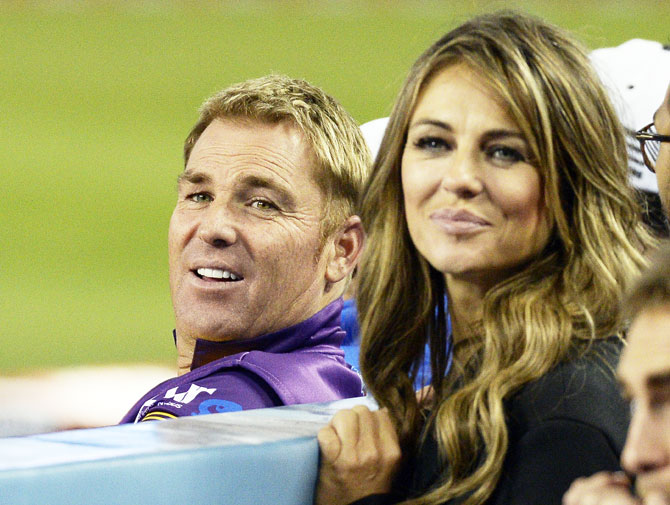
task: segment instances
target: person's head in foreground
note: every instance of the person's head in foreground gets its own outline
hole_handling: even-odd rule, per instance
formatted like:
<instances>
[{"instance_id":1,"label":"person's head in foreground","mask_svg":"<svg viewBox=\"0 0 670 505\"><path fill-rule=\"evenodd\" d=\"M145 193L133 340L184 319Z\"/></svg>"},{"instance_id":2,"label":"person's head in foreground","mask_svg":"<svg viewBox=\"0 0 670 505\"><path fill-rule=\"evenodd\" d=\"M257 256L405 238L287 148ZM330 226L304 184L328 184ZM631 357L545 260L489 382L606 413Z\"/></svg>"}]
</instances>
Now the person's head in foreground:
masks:
<instances>
[{"instance_id":1,"label":"person's head in foreground","mask_svg":"<svg viewBox=\"0 0 670 505\"><path fill-rule=\"evenodd\" d=\"M654 114L653 121L635 134L640 142L644 161L648 169L656 173L660 198L666 214L670 215L670 87L669 85L664 100Z\"/></svg>"},{"instance_id":2,"label":"person's head in foreground","mask_svg":"<svg viewBox=\"0 0 670 505\"><path fill-rule=\"evenodd\" d=\"M543 376L560 362L580 354L597 341L621 334L618 302L622 289L644 264L642 252L653 242L640 220L640 211L628 182L626 147L622 128L584 50L563 31L525 14L503 12L474 18L437 41L415 63L399 95L362 199L361 216L369 236L368 248L361 264L358 304L362 331L361 366L366 385L396 424L405 456L411 457L423 427L430 427L439 447L440 461L434 467L437 477L424 474L421 503L444 503L455 497L469 504L484 504L495 492L504 470L514 479L516 468L502 466L506 456L524 448L508 446L513 435L506 425L506 401L524 385ZM434 394L427 423L414 394L413 383L427 338L430 344ZM452 326L453 363L448 371L445 294ZM561 497L571 480L553 494ZM618 396L611 376L612 397Z\"/></svg>"},{"instance_id":3,"label":"person's head in foreground","mask_svg":"<svg viewBox=\"0 0 670 505\"><path fill-rule=\"evenodd\" d=\"M178 199L169 226L170 283L174 310L180 374L189 370L196 340L220 341L245 340L289 327L310 317L342 295L362 249L363 232L354 204L368 170L370 156L356 122L335 100L305 81L274 75L236 84L211 97L202 107L200 118L187 138L184 149L185 169L178 180Z\"/></svg>"},{"instance_id":4,"label":"person's head in foreground","mask_svg":"<svg viewBox=\"0 0 670 505\"><path fill-rule=\"evenodd\" d=\"M627 337L628 345L624 348L618 368L618 374L624 396L630 402L632 417L622 457L622 464L625 470L636 477L635 487L642 496L654 490L663 491L670 503L670 244L666 243L657 253L652 266L637 282L629 292L623 304L624 311L632 322Z\"/></svg>"},{"instance_id":5,"label":"person's head in foreground","mask_svg":"<svg viewBox=\"0 0 670 505\"><path fill-rule=\"evenodd\" d=\"M621 459L623 467L627 474L602 472L591 477L576 480L564 500L565 505L583 505L670 504L670 242L665 242L652 257L651 265L627 292L622 303L623 313L631 322L627 337L627 345L623 350L617 371L623 395L630 402L632 418Z\"/></svg>"}]
</instances>

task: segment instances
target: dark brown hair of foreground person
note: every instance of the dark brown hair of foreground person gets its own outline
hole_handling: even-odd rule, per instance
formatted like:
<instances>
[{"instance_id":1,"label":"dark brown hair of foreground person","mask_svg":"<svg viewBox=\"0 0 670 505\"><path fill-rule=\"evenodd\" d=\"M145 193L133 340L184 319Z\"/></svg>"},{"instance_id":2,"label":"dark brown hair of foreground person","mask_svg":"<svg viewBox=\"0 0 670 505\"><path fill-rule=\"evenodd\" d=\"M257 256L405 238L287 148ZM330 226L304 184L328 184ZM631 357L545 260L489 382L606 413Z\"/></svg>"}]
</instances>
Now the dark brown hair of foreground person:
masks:
<instances>
[{"instance_id":1,"label":"dark brown hair of foreground person","mask_svg":"<svg viewBox=\"0 0 670 505\"><path fill-rule=\"evenodd\" d=\"M458 496L467 496L466 504L483 504L496 487L509 444L502 401L526 383L539 378L575 350L584 349L594 340L622 333L618 304L623 289L645 264L642 252L654 244L640 220L640 210L629 185L625 142L622 127L583 49L566 32L530 16L514 12L479 16L455 29L431 46L414 64L397 100L378 156L362 196L361 215L369 237L367 253L360 268L359 306L362 337L361 366L366 384L381 406L388 408L400 432L405 454L417 443L426 420L417 403L413 386L427 340L430 345L434 398L431 413L441 454L449 464L449 473L436 488L411 503L441 503ZM486 293L481 322L456 341L452 370L445 377L447 338L444 277L421 256L411 241L406 222L400 171L410 118L421 90L436 72L455 64L466 64L496 92L524 137L541 178L552 230L546 249Z\"/></svg>"}]
</instances>

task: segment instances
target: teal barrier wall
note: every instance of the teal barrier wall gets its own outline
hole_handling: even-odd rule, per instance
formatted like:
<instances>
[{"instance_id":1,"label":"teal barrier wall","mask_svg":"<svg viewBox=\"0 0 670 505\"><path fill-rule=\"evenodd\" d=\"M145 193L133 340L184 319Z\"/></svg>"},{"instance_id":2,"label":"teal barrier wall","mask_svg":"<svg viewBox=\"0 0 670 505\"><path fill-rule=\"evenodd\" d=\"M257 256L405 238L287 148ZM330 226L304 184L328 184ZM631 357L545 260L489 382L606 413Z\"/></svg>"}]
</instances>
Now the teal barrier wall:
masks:
<instances>
[{"instance_id":1,"label":"teal barrier wall","mask_svg":"<svg viewBox=\"0 0 670 505\"><path fill-rule=\"evenodd\" d=\"M87 430L78 430L26 437L0 439L0 504L22 505L45 504L55 505L156 503L180 505L191 503L202 505L214 504L255 505L269 503L276 505L311 505L318 469L318 446L315 435L337 410L362 403L372 405L371 400L361 398L337 402L228 413Z\"/></svg>"}]
</instances>

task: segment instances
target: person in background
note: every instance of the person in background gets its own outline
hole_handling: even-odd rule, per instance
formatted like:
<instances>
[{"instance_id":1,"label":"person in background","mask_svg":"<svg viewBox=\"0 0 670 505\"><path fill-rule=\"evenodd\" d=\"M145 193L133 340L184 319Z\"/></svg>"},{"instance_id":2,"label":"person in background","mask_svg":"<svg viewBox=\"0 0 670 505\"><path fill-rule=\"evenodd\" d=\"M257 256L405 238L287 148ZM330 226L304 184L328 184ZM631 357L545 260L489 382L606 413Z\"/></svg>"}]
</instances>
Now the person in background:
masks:
<instances>
[{"instance_id":1,"label":"person in background","mask_svg":"<svg viewBox=\"0 0 670 505\"><path fill-rule=\"evenodd\" d=\"M175 317L179 375L155 387L140 399L123 418L123 423L300 403L322 402L363 395L360 377L345 363L340 345L345 333L340 327L341 299L361 253L365 236L354 204L369 169L370 155L355 121L335 100L305 81L273 75L232 85L207 100L184 146L185 169L178 179L178 199L169 225L169 260L170 284Z\"/></svg>"},{"instance_id":2,"label":"person in background","mask_svg":"<svg viewBox=\"0 0 670 505\"><path fill-rule=\"evenodd\" d=\"M625 128L628 147L630 175L630 180L638 192L638 196L642 204L644 219L658 236L667 237L669 232L668 221L661 205L656 177L645 166L645 159L635 136L637 131L648 125L654 112L663 99L670 77L670 45L663 45L659 42L640 39L633 39L614 47L599 48L590 53L591 61L602 80Z\"/></svg>"},{"instance_id":3,"label":"person in background","mask_svg":"<svg viewBox=\"0 0 670 505\"><path fill-rule=\"evenodd\" d=\"M653 122L644 127L635 134L640 144L644 162L648 169L656 174L660 199L666 214L670 216L670 84L663 101L656 111L653 116Z\"/></svg>"},{"instance_id":4,"label":"person in background","mask_svg":"<svg viewBox=\"0 0 670 505\"><path fill-rule=\"evenodd\" d=\"M629 179L624 131L586 52L565 32L527 14L502 12L473 18L436 41L414 64L396 103L362 198L361 215L370 240L359 271L358 303L362 333L361 366L365 382L382 409L372 413L362 406L338 413L318 435L322 456L316 503L527 504L558 504L573 479L602 470L617 470L629 417L612 373L621 350L623 327L618 304L623 287L645 266L645 252L656 244L643 224ZM428 341L430 348L433 394L416 396L413 384ZM453 330L446 331L445 297ZM450 369L447 351L454 346Z\"/></svg>"}]
</instances>

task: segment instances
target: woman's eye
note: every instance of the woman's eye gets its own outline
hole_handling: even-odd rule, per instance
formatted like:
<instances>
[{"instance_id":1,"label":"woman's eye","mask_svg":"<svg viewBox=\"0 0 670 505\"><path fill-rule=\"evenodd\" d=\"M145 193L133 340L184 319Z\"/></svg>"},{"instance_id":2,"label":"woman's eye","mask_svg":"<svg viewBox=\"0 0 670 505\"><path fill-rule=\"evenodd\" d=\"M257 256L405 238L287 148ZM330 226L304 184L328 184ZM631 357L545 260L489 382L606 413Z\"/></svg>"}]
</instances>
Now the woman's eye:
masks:
<instances>
[{"instance_id":1,"label":"woman's eye","mask_svg":"<svg viewBox=\"0 0 670 505\"><path fill-rule=\"evenodd\" d=\"M505 164L509 164L521 162L526 162L526 157L519 150L508 146L494 146L487 149L488 156L495 161L504 163Z\"/></svg>"},{"instance_id":2,"label":"woman's eye","mask_svg":"<svg viewBox=\"0 0 670 505\"><path fill-rule=\"evenodd\" d=\"M443 139L439 137L429 136L425 136L427 137L422 137L415 141L414 144L417 148L432 151L449 149L449 144Z\"/></svg>"},{"instance_id":3,"label":"woman's eye","mask_svg":"<svg viewBox=\"0 0 670 505\"><path fill-rule=\"evenodd\" d=\"M187 196L187 200L197 203L207 202L212 201L212 199L210 195L206 193L195 193Z\"/></svg>"}]
</instances>

